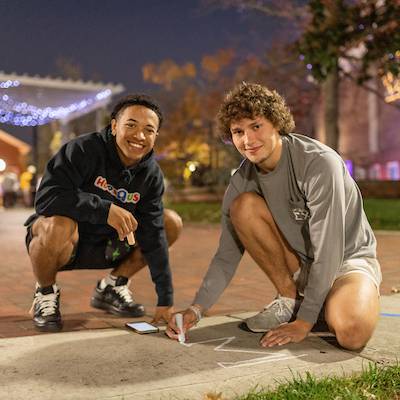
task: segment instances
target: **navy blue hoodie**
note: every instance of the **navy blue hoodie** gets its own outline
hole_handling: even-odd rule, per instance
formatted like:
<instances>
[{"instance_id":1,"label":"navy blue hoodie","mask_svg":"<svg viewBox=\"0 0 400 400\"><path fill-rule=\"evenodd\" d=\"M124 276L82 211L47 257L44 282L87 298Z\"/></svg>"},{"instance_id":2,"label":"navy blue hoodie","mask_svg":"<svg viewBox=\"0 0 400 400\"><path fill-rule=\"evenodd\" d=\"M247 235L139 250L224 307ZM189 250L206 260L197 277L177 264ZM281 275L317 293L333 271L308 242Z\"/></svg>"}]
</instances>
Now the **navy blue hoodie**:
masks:
<instances>
[{"instance_id":1,"label":"navy blue hoodie","mask_svg":"<svg viewBox=\"0 0 400 400\"><path fill-rule=\"evenodd\" d=\"M139 246L149 266L152 279L155 284L158 297L158 306L169 306L173 304L172 280L168 256L168 246L164 229L162 196L164 191L163 175L159 166L155 159L153 151L145 156L137 165L128 168L123 165L118 155L115 140L110 129L106 128L102 132L83 135L66 143L48 163L36 196L35 207L37 214L47 216L61 215L66 216L78 222L80 239L86 241L98 241L100 237L117 237L117 231L107 224L109 208L113 203L130 211L139 223L135 235Z\"/></svg>"}]
</instances>

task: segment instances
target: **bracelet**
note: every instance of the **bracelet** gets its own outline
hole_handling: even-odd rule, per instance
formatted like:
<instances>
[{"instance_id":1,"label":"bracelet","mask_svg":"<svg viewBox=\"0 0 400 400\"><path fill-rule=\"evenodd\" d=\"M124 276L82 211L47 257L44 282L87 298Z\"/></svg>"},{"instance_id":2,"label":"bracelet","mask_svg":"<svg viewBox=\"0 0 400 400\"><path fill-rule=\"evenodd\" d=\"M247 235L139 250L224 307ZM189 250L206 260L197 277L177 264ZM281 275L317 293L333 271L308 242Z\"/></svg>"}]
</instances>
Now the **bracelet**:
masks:
<instances>
[{"instance_id":1,"label":"bracelet","mask_svg":"<svg viewBox=\"0 0 400 400\"><path fill-rule=\"evenodd\" d=\"M196 323L197 323L201 320L202 316L201 312L199 308L193 305L192 305L188 308L195 314L196 318Z\"/></svg>"}]
</instances>

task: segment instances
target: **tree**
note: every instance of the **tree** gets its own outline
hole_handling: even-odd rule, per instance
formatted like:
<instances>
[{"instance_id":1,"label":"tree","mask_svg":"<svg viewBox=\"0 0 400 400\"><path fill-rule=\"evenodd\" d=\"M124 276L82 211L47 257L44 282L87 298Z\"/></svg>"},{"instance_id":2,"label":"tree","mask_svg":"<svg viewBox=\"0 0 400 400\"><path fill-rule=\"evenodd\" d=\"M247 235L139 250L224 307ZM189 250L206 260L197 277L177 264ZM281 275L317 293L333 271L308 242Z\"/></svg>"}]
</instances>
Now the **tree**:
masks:
<instances>
[{"instance_id":1,"label":"tree","mask_svg":"<svg viewBox=\"0 0 400 400\"><path fill-rule=\"evenodd\" d=\"M298 42L298 49L304 57L304 63L313 65L311 71L316 80L324 81L332 70L337 69L362 85L376 74L370 70L371 64L377 68L377 72L382 78L389 72L397 76L400 72L400 59L394 55L400 48L400 3L396 0L366 0L362 1L336 0L310 0L309 8L312 19ZM340 61L344 60L352 65L352 74L346 74L346 70Z\"/></svg>"},{"instance_id":2,"label":"tree","mask_svg":"<svg viewBox=\"0 0 400 400\"><path fill-rule=\"evenodd\" d=\"M145 64L142 68L143 80L160 85L164 87L167 91L171 91L174 83L184 78L193 78L196 76L197 72L195 65L192 63L187 63L181 66L177 64L171 59L163 60L159 65L155 64Z\"/></svg>"},{"instance_id":3,"label":"tree","mask_svg":"<svg viewBox=\"0 0 400 400\"><path fill-rule=\"evenodd\" d=\"M194 161L211 169L219 169L221 157L225 157L227 152L220 149L219 143L214 127L214 118L225 91L231 82L232 72L229 71L236 56L232 49L222 49L213 54L204 55L199 67L190 62L180 65L172 60L164 60L157 64L146 64L142 67L143 77L145 81L157 84L163 89L158 98L164 103L168 118L158 141L159 150L164 156L163 167L170 176L181 177L183 169L187 161ZM168 163L168 159L173 160L173 163Z\"/></svg>"},{"instance_id":4,"label":"tree","mask_svg":"<svg viewBox=\"0 0 400 400\"><path fill-rule=\"evenodd\" d=\"M400 31L399 27L400 15L399 2L391 0L369 0L356 2L341 0L311 0L308 5L312 18L297 44L297 48L313 77L322 84L325 100L324 116L326 143L334 149L338 149L339 137L338 121L339 111L339 86L341 77L346 77L370 90L374 90L377 95L382 98L381 94L368 85L368 80L377 76L384 77L388 72L398 77L400 70L400 59L394 55L400 48Z\"/></svg>"},{"instance_id":5,"label":"tree","mask_svg":"<svg viewBox=\"0 0 400 400\"><path fill-rule=\"evenodd\" d=\"M400 57L396 56L400 48L400 6L398 0L310 0L307 6L300 2L293 0L282 2L274 0L223 0L222 5L230 7L235 7L245 10L252 10L263 13L268 16L283 18L291 23L294 30L298 32L298 38L293 47L306 65L309 72L319 85L323 94L325 101L323 105L325 131L327 144L337 150L339 137L338 121L339 115L339 87L341 78L346 77L374 92L382 98L381 93L368 85L368 80L374 77L382 77L389 73L396 77L399 75L399 67ZM206 5L218 6L222 2L214 0L205 0ZM351 68L344 68L344 65L351 65ZM358 49L356 56L353 49Z\"/></svg>"},{"instance_id":6,"label":"tree","mask_svg":"<svg viewBox=\"0 0 400 400\"><path fill-rule=\"evenodd\" d=\"M83 78L83 74L81 65L77 63L70 59L63 57L58 57L55 62L58 71L61 76L66 79L79 80Z\"/></svg>"}]
</instances>

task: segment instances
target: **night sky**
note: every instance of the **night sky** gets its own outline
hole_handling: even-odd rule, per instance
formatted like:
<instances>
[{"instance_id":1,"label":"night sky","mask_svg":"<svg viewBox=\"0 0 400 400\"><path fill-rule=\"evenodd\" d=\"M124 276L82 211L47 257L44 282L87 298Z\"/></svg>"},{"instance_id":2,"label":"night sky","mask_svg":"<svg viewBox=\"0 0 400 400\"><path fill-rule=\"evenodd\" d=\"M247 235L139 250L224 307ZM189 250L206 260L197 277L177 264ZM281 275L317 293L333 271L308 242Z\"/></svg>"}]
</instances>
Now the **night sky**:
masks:
<instances>
[{"instance_id":1,"label":"night sky","mask_svg":"<svg viewBox=\"0 0 400 400\"><path fill-rule=\"evenodd\" d=\"M99 82L124 84L127 92L146 92L150 94L159 90L158 86L144 82L142 78L142 66L147 63L158 63L169 58L180 64L193 61L199 67L202 56L216 53L219 49L233 48L241 58L254 54L264 54L274 38L278 37L282 20L256 13L233 8L225 9L207 6L205 0L0 0L0 41L1 47L0 72L57 77L62 76L56 60L62 58L79 66L84 80L93 80ZM28 142L31 129L0 124L0 128Z\"/></svg>"},{"instance_id":2,"label":"night sky","mask_svg":"<svg viewBox=\"0 0 400 400\"><path fill-rule=\"evenodd\" d=\"M106 82L122 83L128 91L146 90L151 92L152 87L142 81L141 67L146 63L157 63L169 57L179 64L191 61L198 65L203 55L215 53L219 49L230 47L234 49L244 57L251 53L264 52L274 35L278 34L281 21L261 15L232 9L219 9L207 7L201 0L72 0L65 1L55 0L0 0L0 35L1 47L0 70L9 73L13 72L44 76L49 75L54 77L61 75L56 65L56 60L61 57L69 60L81 67L84 79L94 79Z\"/></svg>"}]
</instances>

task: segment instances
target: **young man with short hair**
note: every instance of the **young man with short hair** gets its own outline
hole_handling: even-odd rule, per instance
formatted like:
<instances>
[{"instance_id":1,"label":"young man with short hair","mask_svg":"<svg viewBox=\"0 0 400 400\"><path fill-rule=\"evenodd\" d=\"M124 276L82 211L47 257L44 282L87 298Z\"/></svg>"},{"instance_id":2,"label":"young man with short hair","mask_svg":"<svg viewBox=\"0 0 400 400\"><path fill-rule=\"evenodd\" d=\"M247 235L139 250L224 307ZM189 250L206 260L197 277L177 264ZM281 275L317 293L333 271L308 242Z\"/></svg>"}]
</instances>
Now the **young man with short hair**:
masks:
<instances>
[{"instance_id":1,"label":"young man with short hair","mask_svg":"<svg viewBox=\"0 0 400 400\"><path fill-rule=\"evenodd\" d=\"M168 253L168 247L178 238L182 225L180 218L173 210L163 210L162 197L164 190L163 175L155 159L153 148L163 119L160 108L150 97L143 95L130 95L120 100L115 106L111 115L111 124L102 131L81 136L65 144L49 162L37 193L35 205L36 213L26 221L27 231L26 244L37 282L32 308L34 325L41 331L59 331L63 325L59 308L60 291L56 283L57 273L62 270L113 268L111 273L97 284L91 300L92 306L120 316L137 317L144 315L144 307L134 301L129 286L130 278L148 263L157 292L158 301L154 320L169 319L172 311L173 292ZM137 243L128 243L127 239L135 232Z\"/></svg>"}]
</instances>

